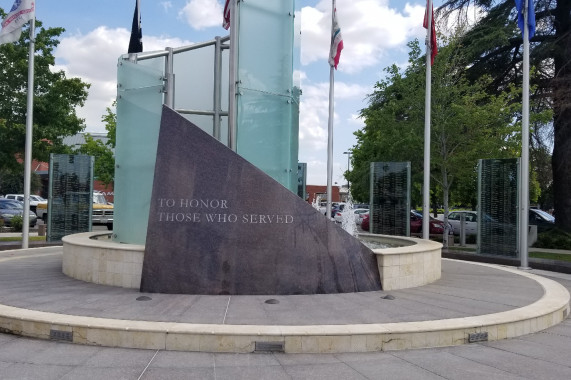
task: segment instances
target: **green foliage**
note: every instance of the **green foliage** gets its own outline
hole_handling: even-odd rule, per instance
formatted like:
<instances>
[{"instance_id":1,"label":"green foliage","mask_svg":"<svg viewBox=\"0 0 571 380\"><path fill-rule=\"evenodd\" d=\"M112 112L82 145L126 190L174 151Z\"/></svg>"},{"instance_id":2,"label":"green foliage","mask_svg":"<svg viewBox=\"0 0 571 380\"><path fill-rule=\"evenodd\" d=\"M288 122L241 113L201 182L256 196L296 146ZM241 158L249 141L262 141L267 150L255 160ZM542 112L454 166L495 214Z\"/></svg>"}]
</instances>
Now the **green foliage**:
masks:
<instances>
[{"instance_id":1,"label":"green foliage","mask_svg":"<svg viewBox=\"0 0 571 380\"><path fill-rule=\"evenodd\" d=\"M571 234L563 230L555 228L538 234L538 239L532 247L541 248L556 249L571 250Z\"/></svg>"},{"instance_id":2,"label":"green foliage","mask_svg":"<svg viewBox=\"0 0 571 380\"><path fill-rule=\"evenodd\" d=\"M77 117L75 109L86 101L89 85L76 78L67 78L62 70L54 70L55 59L52 53L59 43L58 37L63 33L64 28L43 28L41 21L36 21L35 56L33 130L33 141L32 156L36 160L48 162L50 153L63 153L69 151L63 144L63 138L77 133L84 129L84 120ZM10 171L18 170L19 160L24 157L26 113L27 99L29 35L28 26L25 26L20 40L16 42L0 45L0 66L2 70L0 77L0 145L0 169ZM2 17L6 14L0 9L0 14Z\"/></svg>"},{"instance_id":3,"label":"green foliage","mask_svg":"<svg viewBox=\"0 0 571 380\"><path fill-rule=\"evenodd\" d=\"M10 226L17 232L21 232L23 228L23 217L19 215L15 215L10 221Z\"/></svg>"},{"instance_id":4,"label":"green foliage","mask_svg":"<svg viewBox=\"0 0 571 380\"><path fill-rule=\"evenodd\" d=\"M91 135L86 134L85 138L85 142L78 150L79 153L90 155L95 157L94 170L94 177L107 185L114 181L114 175L115 161L113 151L115 147L116 135L116 115L110 107L106 107L106 114L102 116L102 120L105 124L108 140L106 144L99 140L95 140ZM116 102L114 102L112 106L116 107Z\"/></svg>"},{"instance_id":5,"label":"green foliage","mask_svg":"<svg viewBox=\"0 0 571 380\"><path fill-rule=\"evenodd\" d=\"M115 163L112 150L101 141L99 140L95 140L91 135L87 134L85 136L85 143L78 148L78 153L94 156L95 157L94 168L94 177L106 184L112 183L114 178L114 169Z\"/></svg>"},{"instance_id":6,"label":"green foliage","mask_svg":"<svg viewBox=\"0 0 571 380\"><path fill-rule=\"evenodd\" d=\"M20 164L10 169L0 169L0 194L24 194L24 168L22 164ZM35 193L42 187L40 176L35 173L31 173L31 180L30 187L31 193Z\"/></svg>"},{"instance_id":7,"label":"green foliage","mask_svg":"<svg viewBox=\"0 0 571 380\"><path fill-rule=\"evenodd\" d=\"M481 158L496 158L513 157L519 155L518 146L517 126L514 122L516 90L513 86L496 95L485 91L491 78L484 76L474 83L470 83L465 76L466 61L458 40L452 38L447 45L441 48L432 70L431 168L432 184L431 192L435 195L439 194L443 204L447 205L450 191L464 187L464 191L457 193L455 200L465 204L472 204L476 196L477 160ZM365 121L365 127L355 133L357 137L357 146L353 148L353 171L348 175L353 187L353 196L368 199L370 162L381 161L411 161L413 190L413 206L420 203L420 192L423 174L425 79L424 59L420 57L419 41L414 41L409 44L409 66L402 72L394 65L385 69L387 77L375 85L375 91L370 97L370 105L360 112Z\"/></svg>"}]
</instances>

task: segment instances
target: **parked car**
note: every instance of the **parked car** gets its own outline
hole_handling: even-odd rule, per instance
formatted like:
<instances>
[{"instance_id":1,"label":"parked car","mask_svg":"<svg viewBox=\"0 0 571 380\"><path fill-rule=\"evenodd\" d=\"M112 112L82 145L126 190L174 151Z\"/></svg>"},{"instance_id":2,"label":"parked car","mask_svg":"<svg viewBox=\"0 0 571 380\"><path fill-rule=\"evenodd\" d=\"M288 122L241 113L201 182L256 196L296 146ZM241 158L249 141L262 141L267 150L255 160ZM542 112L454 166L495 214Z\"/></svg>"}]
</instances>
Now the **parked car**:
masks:
<instances>
[{"instance_id":1,"label":"parked car","mask_svg":"<svg viewBox=\"0 0 571 380\"><path fill-rule=\"evenodd\" d=\"M360 224L361 220L360 215L365 213L369 211L368 209L359 208L352 210L355 215L355 220L356 224ZM337 223L342 223L343 219L343 213L342 209L340 212L339 210L335 213L334 217L334 221Z\"/></svg>"},{"instance_id":2,"label":"parked car","mask_svg":"<svg viewBox=\"0 0 571 380\"><path fill-rule=\"evenodd\" d=\"M20 201L9 199L2 198L0 201L0 218L2 218L5 226L11 226L11 222L14 216L18 215L23 216L24 209L23 205ZM29 223L30 227L35 227L37 220L37 216L33 211L29 210Z\"/></svg>"},{"instance_id":3,"label":"parked car","mask_svg":"<svg viewBox=\"0 0 571 380\"><path fill-rule=\"evenodd\" d=\"M461 225L461 218L463 214L465 219L464 226L466 235L477 235L477 221L478 217L477 212L473 211L451 211L448 216L448 221L452 227L454 235L460 235Z\"/></svg>"},{"instance_id":4,"label":"parked car","mask_svg":"<svg viewBox=\"0 0 571 380\"><path fill-rule=\"evenodd\" d=\"M411 210L410 219L410 233L418 233L422 232L423 216L422 214L415 210ZM430 216L429 227L429 234L443 234L445 229L444 222L434 218ZM453 234L453 228L449 223L449 234Z\"/></svg>"},{"instance_id":5,"label":"parked car","mask_svg":"<svg viewBox=\"0 0 571 380\"><path fill-rule=\"evenodd\" d=\"M37 206L42 203L47 204L47 200L38 195L30 195L29 200L30 210L34 212L34 214L37 210ZM23 194L8 194L4 197L7 199L16 200L24 203L24 199L25 199Z\"/></svg>"},{"instance_id":6,"label":"parked car","mask_svg":"<svg viewBox=\"0 0 571 380\"><path fill-rule=\"evenodd\" d=\"M365 231L369 231L370 226L369 223L370 215L368 212L366 215L365 213L361 223L361 229Z\"/></svg>"},{"instance_id":7,"label":"parked car","mask_svg":"<svg viewBox=\"0 0 571 380\"><path fill-rule=\"evenodd\" d=\"M542 210L538 209L529 209L529 225L536 225L539 232L543 232L549 230L555 226L555 218L550 214Z\"/></svg>"},{"instance_id":8,"label":"parked car","mask_svg":"<svg viewBox=\"0 0 571 380\"><path fill-rule=\"evenodd\" d=\"M333 218L338 210L343 210L345 203L341 202L332 202L331 205L331 217ZM327 202L321 202L321 206L320 206L319 210L322 214L326 215L326 210Z\"/></svg>"},{"instance_id":9,"label":"parked car","mask_svg":"<svg viewBox=\"0 0 571 380\"><path fill-rule=\"evenodd\" d=\"M356 214L356 223L357 225L361 225L363 220L367 214L368 217L369 213L369 209L358 209L356 210L361 210L360 212ZM362 211L362 210L366 210L367 211Z\"/></svg>"},{"instance_id":10,"label":"parked car","mask_svg":"<svg viewBox=\"0 0 571 380\"><path fill-rule=\"evenodd\" d=\"M422 231L422 214L412 210L410 216L410 233L418 233ZM443 222L433 218L431 218L429 226L430 226L429 233L432 234L444 234L444 224ZM370 224L370 214L366 213L363 217L361 224L361 229L369 232ZM452 234L452 226L449 225L450 234Z\"/></svg>"},{"instance_id":11,"label":"parked car","mask_svg":"<svg viewBox=\"0 0 571 380\"><path fill-rule=\"evenodd\" d=\"M94 191L92 197L93 202L92 211L92 225L106 225L108 230L113 230L113 224L114 206L106 200L105 196L100 191ZM38 214L38 218L40 218L47 222L48 214L47 209L48 205L46 201L46 203L39 204L37 210Z\"/></svg>"}]
</instances>

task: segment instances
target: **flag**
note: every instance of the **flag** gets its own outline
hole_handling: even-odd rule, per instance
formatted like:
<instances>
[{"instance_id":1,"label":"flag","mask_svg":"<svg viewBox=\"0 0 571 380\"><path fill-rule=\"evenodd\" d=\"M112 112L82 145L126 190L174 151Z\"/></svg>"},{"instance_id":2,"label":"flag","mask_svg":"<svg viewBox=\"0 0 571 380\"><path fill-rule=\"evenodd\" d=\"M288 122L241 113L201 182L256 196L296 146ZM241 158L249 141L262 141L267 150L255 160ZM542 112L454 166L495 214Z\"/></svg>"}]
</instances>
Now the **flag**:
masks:
<instances>
[{"instance_id":1,"label":"flag","mask_svg":"<svg viewBox=\"0 0 571 380\"><path fill-rule=\"evenodd\" d=\"M528 0L528 18L527 22L529 35L530 40L535 34L535 27L536 29L535 16L534 5L533 0ZM525 6L525 0L515 0L516 7L518 15L518 25L523 34L524 31L524 17L523 13Z\"/></svg>"},{"instance_id":2,"label":"flag","mask_svg":"<svg viewBox=\"0 0 571 380\"><path fill-rule=\"evenodd\" d=\"M142 35L141 22L141 18L139 8L139 1L137 0L134 13L131 33L128 50L128 53L139 53L143 51Z\"/></svg>"},{"instance_id":3,"label":"flag","mask_svg":"<svg viewBox=\"0 0 571 380\"><path fill-rule=\"evenodd\" d=\"M224 29L228 30L230 26L230 0L226 0L225 3L223 15L223 23L222 25Z\"/></svg>"},{"instance_id":4,"label":"flag","mask_svg":"<svg viewBox=\"0 0 571 380\"><path fill-rule=\"evenodd\" d=\"M431 35L430 39L431 59L431 65L433 65L435 56L437 55L438 51L437 47L436 32L434 18L433 6L432 8L431 13ZM424 17L423 27L428 29L428 0L427 1L427 5Z\"/></svg>"},{"instance_id":5,"label":"flag","mask_svg":"<svg viewBox=\"0 0 571 380\"><path fill-rule=\"evenodd\" d=\"M336 9L334 9L333 21L332 26L332 30L331 41L329 59L329 64L337 69L340 57L341 52L343 48L343 42L341 33L337 18Z\"/></svg>"},{"instance_id":6,"label":"flag","mask_svg":"<svg viewBox=\"0 0 571 380\"><path fill-rule=\"evenodd\" d=\"M35 0L15 0L11 9L2 23L2 28L0 32L0 44L9 43L18 41L21 35L22 27L24 24L35 17Z\"/></svg>"}]
</instances>

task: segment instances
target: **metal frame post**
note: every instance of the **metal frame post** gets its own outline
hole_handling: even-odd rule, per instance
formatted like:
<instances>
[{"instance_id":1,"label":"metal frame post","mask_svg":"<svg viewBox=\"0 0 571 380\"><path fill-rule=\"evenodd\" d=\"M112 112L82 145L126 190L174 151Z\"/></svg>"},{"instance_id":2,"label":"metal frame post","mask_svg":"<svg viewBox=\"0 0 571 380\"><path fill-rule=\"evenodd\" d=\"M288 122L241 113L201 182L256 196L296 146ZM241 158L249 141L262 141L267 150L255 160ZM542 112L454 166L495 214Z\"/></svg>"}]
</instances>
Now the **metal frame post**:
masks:
<instances>
[{"instance_id":1,"label":"metal frame post","mask_svg":"<svg viewBox=\"0 0 571 380\"><path fill-rule=\"evenodd\" d=\"M221 49L222 51L221 42L221 38L216 35L214 49L215 47L214 58L214 78L213 101L213 109L214 113L213 120L213 137L220 141L221 137L220 123L221 101L221 74L222 58Z\"/></svg>"},{"instance_id":2,"label":"metal frame post","mask_svg":"<svg viewBox=\"0 0 571 380\"><path fill-rule=\"evenodd\" d=\"M168 54L165 59L165 78L166 82L165 91L164 104L173 109L174 109L175 97L175 84L174 63L174 59L173 48L167 46L166 50Z\"/></svg>"},{"instance_id":3,"label":"metal frame post","mask_svg":"<svg viewBox=\"0 0 571 380\"><path fill-rule=\"evenodd\" d=\"M239 43L238 39L239 21L239 11L238 6L239 0L231 0L231 5L230 12L231 16L230 29L230 42L229 65L229 98L228 121L228 147L236 152L237 150L237 106L236 108L237 96L238 75L237 72Z\"/></svg>"}]
</instances>

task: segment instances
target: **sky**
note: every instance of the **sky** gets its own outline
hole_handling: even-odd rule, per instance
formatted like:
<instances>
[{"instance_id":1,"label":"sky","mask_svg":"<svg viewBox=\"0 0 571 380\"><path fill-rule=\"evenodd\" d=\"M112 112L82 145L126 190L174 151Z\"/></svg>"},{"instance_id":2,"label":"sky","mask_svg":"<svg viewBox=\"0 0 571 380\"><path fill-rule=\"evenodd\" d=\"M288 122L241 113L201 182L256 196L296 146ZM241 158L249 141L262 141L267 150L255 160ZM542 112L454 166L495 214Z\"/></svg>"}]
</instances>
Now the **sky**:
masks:
<instances>
[{"instance_id":1,"label":"sky","mask_svg":"<svg viewBox=\"0 0 571 380\"><path fill-rule=\"evenodd\" d=\"M427 0L337 0L336 7L344 45L335 79L333 150L333 184L347 184L343 174L348 169L348 155L344 154L356 144L354 132L364 127L364 121L358 117L359 111L368 106L367 95L372 94L375 83L384 78L384 69L394 63L405 68L408 56L407 42L417 38L423 42L427 31L421 26ZM101 117L116 98L116 67L118 58L127 51L136 0L36 0L36 19L42 21L44 27L62 27L66 30L60 37L60 44L54 52L56 59L56 70L65 70L67 77L78 77L92 85L85 106L77 110L79 117L84 118L87 132L105 132ZM296 0L296 7L301 16L301 55L300 72L302 94L300 108L299 160L308 164L307 185L327 185L327 161L329 70L328 58L331 26L331 0ZM222 26L223 0L140 0L144 51L162 50L166 47L177 47L210 40L217 36L225 36L229 34ZM0 7L8 12L14 0L0 0ZM434 0L435 9L443 0Z\"/></svg>"}]
</instances>

